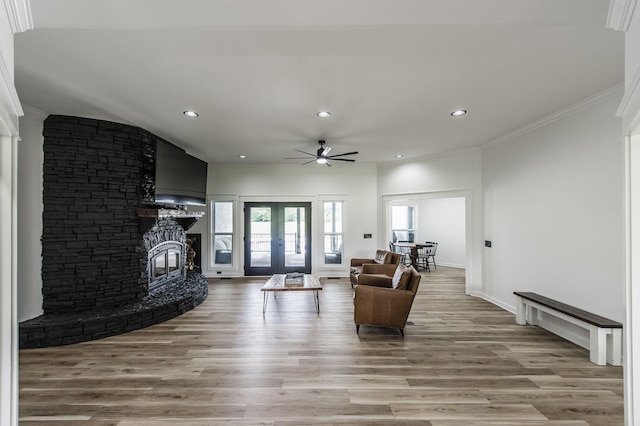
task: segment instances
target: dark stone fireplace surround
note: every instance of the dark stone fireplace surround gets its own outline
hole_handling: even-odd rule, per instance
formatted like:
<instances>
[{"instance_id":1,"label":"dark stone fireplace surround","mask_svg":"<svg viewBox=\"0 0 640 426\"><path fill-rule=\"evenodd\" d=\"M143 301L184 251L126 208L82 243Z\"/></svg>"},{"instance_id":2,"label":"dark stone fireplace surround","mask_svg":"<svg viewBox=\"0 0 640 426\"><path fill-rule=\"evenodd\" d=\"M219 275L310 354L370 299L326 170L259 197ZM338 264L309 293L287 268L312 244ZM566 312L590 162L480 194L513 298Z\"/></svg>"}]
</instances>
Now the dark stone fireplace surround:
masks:
<instances>
[{"instance_id":1,"label":"dark stone fireplace surround","mask_svg":"<svg viewBox=\"0 0 640 426\"><path fill-rule=\"evenodd\" d=\"M42 250L43 315L20 323L20 348L30 348L63 345L102 338L160 323L190 310L206 299L208 292L207 280L197 272L186 272L185 232L197 219L189 215L182 206L156 205L153 200L155 176L155 148L158 137L140 128L111 122L84 118L51 115L44 122L43 217ZM163 241L174 241L181 249L179 278L171 280L153 291L149 291L150 275L149 252Z\"/></svg>"}]
</instances>

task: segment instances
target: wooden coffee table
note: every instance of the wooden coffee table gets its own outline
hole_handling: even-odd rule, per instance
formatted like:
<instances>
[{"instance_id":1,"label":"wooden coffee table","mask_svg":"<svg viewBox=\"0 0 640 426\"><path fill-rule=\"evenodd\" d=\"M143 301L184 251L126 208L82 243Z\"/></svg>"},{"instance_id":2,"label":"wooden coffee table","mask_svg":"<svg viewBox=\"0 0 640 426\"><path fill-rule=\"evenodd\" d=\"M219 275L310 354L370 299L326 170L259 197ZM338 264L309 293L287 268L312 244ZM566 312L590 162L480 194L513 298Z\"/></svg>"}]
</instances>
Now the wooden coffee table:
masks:
<instances>
[{"instance_id":1,"label":"wooden coffee table","mask_svg":"<svg viewBox=\"0 0 640 426\"><path fill-rule=\"evenodd\" d=\"M276 299L277 292L290 291L310 291L313 293L317 314L319 314L319 296L318 291L323 289L318 279L313 275L309 274L305 274L303 284L293 285L285 285L285 274L276 274L271 277L263 286L261 290L263 293L263 315L265 314L269 295L271 291Z\"/></svg>"}]
</instances>

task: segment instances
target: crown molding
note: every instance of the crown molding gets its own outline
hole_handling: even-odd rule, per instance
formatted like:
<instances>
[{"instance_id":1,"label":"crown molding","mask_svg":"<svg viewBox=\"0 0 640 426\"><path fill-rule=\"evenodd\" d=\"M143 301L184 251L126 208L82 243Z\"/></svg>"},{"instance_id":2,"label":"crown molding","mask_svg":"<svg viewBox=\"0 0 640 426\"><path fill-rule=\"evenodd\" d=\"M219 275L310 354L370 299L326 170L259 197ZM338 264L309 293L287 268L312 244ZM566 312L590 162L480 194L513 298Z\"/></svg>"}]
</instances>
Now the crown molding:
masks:
<instances>
[{"instance_id":1,"label":"crown molding","mask_svg":"<svg viewBox=\"0 0 640 426\"><path fill-rule=\"evenodd\" d=\"M626 89L623 97L619 107L616 113L617 116L624 116L628 108L631 101L634 97L639 96L640 98L640 67L638 67L633 78Z\"/></svg>"},{"instance_id":2,"label":"crown molding","mask_svg":"<svg viewBox=\"0 0 640 426\"><path fill-rule=\"evenodd\" d=\"M607 27L616 30L626 32L630 25L634 12L637 0L610 0L609 10L607 20Z\"/></svg>"},{"instance_id":3,"label":"crown molding","mask_svg":"<svg viewBox=\"0 0 640 426\"><path fill-rule=\"evenodd\" d=\"M10 113L16 116L22 116L23 112L16 89L15 88L11 75L2 55L0 55L0 93L4 93L8 96L4 99L8 99L8 105L10 109Z\"/></svg>"},{"instance_id":4,"label":"crown molding","mask_svg":"<svg viewBox=\"0 0 640 426\"><path fill-rule=\"evenodd\" d=\"M33 29L33 20L29 0L3 0L10 27L13 34Z\"/></svg>"},{"instance_id":5,"label":"crown molding","mask_svg":"<svg viewBox=\"0 0 640 426\"><path fill-rule=\"evenodd\" d=\"M22 104L23 111L26 113L28 112L37 116L44 119L44 118L48 117L49 113L46 112L31 106L27 104Z\"/></svg>"},{"instance_id":6,"label":"crown molding","mask_svg":"<svg viewBox=\"0 0 640 426\"><path fill-rule=\"evenodd\" d=\"M531 123L524 127L501 137L497 139L480 145L483 148L493 147L509 141L515 138L551 124L552 123L563 119L600 102L611 97L620 96L624 93L624 84L620 83L612 88L605 90L587 98L568 107L546 116L541 119Z\"/></svg>"},{"instance_id":7,"label":"crown molding","mask_svg":"<svg viewBox=\"0 0 640 426\"><path fill-rule=\"evenodd\" d=\"M0 51L0 133L7 133L13 135L18 135L18 117L24 115L11 75L2 55Z\"/></svg>"},{"instance_id":8,"label":"crown molding","mask_svg":"<svg viewBox=\"0 0 640 426\"><path fill-rule=\"evenodd\" d=\"M623 118L624 131L629 132L636 132L640 131L640 110L637 109L640 104L640 67L638 67L631 81L626 89L625 93L616 112L616 116Z\"/></svg>"}]
</instances>

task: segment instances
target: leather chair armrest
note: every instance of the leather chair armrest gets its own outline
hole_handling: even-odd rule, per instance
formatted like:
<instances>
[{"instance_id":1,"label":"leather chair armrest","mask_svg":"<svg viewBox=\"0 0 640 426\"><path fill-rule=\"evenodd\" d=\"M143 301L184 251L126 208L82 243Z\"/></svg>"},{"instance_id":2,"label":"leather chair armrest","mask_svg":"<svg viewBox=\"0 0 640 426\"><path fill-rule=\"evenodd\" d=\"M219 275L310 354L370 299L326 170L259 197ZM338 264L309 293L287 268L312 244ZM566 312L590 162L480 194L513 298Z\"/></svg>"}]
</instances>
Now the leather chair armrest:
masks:
<instances>
[{"instance_id":1,"label":"leather chair armrest","mask_svg":"<svg viewBox=\"0 0 640 426\"><path fill-rule=\"evenodd\" d=\"M392 278L386 275L380 274L365 274L363 273L358 276L357 286L366 286L381 287L392 288Z\"/></svg>"},{"instance_id":2,"label":"leather chair armrest","mask_svg":"<svg viewBox=\"0 0 640 426\"><path fill-rule=\"evenodd\" d=\"M371 263L375 260L368 258L370 259L358 258L352 258L350 262L350 266L354 267L357 266L361 266L366 263Z\"/></svg>"}]
</instances>

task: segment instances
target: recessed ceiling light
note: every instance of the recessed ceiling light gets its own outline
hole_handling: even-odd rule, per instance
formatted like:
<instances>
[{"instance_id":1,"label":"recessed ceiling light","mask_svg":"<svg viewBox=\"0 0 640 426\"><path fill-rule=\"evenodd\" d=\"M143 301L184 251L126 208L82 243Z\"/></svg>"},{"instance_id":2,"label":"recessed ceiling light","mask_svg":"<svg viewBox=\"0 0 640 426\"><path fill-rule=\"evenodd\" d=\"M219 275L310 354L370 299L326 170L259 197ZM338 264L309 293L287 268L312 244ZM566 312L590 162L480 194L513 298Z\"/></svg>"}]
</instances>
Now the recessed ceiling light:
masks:
<instances>
[{"instance_id":1,"label":"recessed ceiling light","mask_svg":"<svg viewBox=\"0 0 640 426\"><path fill-rule=\"evenodd\" d=\"M183 112L184 115L188 117L192 117L194 118L199 116L199 114L195 111L187 110Z\"/></svg>"},{"instance_id":2,"label":"recessed ceiling light","mask_svg":"<svg viewBox=\"0 0 640 426\"><path fill-rule=\"evenodd\" d=\"M244 159L248 158L247 157L246 155L239 155L239 158Z\"/></svg>"},{"instance_id":3,"label":"recessed ceiling light","mask_svg":"<svg viewBox=\"0 0 640 426\"><path fill-rule=\"evenodd\" d=\"M460 109L461 110L456 110L451 113L451 116L455 116L453 117L465 115L467 112L466 110Z\"/></svg>"},{"instance_id":4,"label":"recessed ceiling light","mask_svg":"<svg viewBox=\"0 0 640 426\"><path fill-rule=\"evenodd\" d=\"M331 113L328 111L321 111L317 113L317 116L321 118L327 118L331 116Z\"/></svg>"},{"instance_id":5,"label":"recessed ceiling light","mask_svg":"<svg viewBox=\"0 0 640 426\"><path fill-rule=\"evenodd\" d=\"M401 154L397 154L399 155L395 155L395 158L402 158L405 156Z\"/></svg>"}]
</instances>

